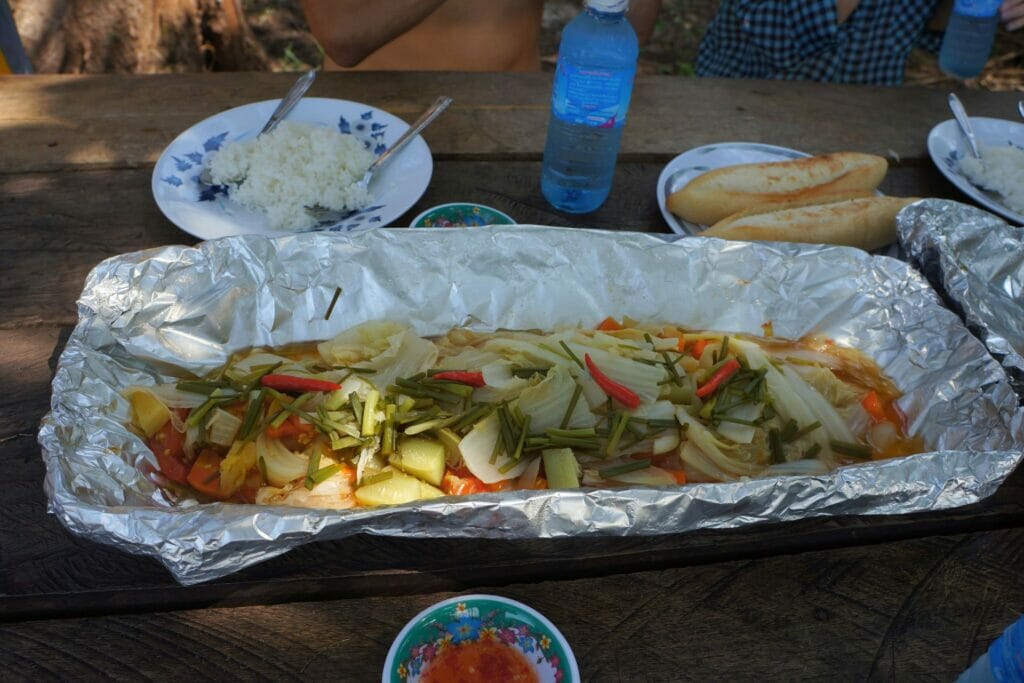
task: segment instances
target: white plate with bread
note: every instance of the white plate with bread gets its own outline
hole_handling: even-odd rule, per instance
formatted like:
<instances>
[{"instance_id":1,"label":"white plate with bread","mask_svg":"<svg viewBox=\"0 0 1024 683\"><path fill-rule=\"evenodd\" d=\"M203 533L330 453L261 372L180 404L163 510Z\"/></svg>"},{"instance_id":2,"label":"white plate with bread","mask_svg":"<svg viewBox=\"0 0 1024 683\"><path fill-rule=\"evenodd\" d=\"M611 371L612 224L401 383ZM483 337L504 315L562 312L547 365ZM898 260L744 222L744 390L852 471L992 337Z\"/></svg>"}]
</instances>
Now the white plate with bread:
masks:
<instances>
[{"instance_id":1,"label":"white plate with bread","mask_svg":"<svg viewBox=\"0 0 1024 683\"><path fill-rule=\"evenodd\" d=\"M880 249L896 241L895 214L917 198L881 197L876 191L888 171L888 162L882 157L854 152L843 152L812 157L798 151L751 143L725 143L692 150L678 157L663 171L658 188L659 205L673 230L681 234L711 236L728 239L796 242L853 246L868 250Z\"/></svg>"},{"instance_id":2,"label":"white plate with bread","mask_svg":"<svg viewBox=\"0 0 1024 683\"><path fill-rule=\"evenodd\" d=\"M709 226L691 223L673 214L667 206L667 199L680 190L692 180L705 173L722 167L753 163L788 161L811 156L804 152L784 147L765 144L745 142L726 142L702 146L687 151L674 158L663 170L658 178L657 193L658 204L664 218L672 231L682 235L697 235Z\"/></svg>"}]
</instances>

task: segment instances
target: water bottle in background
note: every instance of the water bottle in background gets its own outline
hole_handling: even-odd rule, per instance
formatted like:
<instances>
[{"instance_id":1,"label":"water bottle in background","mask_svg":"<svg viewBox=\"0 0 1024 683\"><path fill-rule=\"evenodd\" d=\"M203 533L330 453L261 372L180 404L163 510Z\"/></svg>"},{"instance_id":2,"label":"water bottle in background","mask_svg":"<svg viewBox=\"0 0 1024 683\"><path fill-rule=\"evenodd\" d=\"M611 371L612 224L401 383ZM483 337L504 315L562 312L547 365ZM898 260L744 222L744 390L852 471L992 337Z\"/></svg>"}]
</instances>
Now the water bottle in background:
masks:
<instances>
[{"instance_id":1,"label":"water bottle in background","mask_svg":"<svg viewBox=\"0 0 1024 683\"><path fill-rule=\"evenodd\" d=\"M955 0L953 11L946 29L939 56L939 66L946 74L963 79L976 77L980 74L990 54L999 21L998 11L1002 0Z\"/></svg>"},{"instance_id":2,"label":"water bottle in background","mask_svg":"<svg viewBox=\"0 0 1024 683\"><path fill-rule=\"evenodd\" d=\"M629 104L639 51L636 34L625 16L629 0L586 0L584 11L563 30L553 90L551 115L545 148L541 182L543 194L554 207L570 213L585 213L598 209L610 192L616 158Z\"/></svg>"},{"instance_id":3,"label":"water bottle in background","mask_svg":"<svg viewBox=\"0 0 1024 683\"><path fill-rule=\"evenodd\" d=\"M1024 617L1021 617L1007 628L990 646L987 652L978 659L957 679L956 683L1024 683Z\"/></svg>"}]
</instances>

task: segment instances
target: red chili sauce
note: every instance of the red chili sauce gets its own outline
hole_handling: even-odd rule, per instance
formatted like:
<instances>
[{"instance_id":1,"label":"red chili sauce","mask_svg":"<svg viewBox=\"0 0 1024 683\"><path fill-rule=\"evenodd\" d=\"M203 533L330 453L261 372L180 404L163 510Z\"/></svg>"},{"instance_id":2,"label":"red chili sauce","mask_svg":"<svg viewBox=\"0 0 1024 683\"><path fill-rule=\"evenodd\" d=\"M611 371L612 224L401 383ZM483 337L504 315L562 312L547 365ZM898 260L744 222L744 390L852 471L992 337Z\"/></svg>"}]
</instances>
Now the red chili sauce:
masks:
<instances>
[{"instance_id":1,"label":"red chili sauce","mask_svg":"<svg viewBox=\"0 0 1024 683\"><path fill-rule=\"evenodd\" d=\"M474 641L446 647L424 670L421 679L422 683L475 683L483 681L496 681L522 683L539 683L539 679L530 663L522 653L515 649L495 641Z\"/></svg>"}]
</instances>

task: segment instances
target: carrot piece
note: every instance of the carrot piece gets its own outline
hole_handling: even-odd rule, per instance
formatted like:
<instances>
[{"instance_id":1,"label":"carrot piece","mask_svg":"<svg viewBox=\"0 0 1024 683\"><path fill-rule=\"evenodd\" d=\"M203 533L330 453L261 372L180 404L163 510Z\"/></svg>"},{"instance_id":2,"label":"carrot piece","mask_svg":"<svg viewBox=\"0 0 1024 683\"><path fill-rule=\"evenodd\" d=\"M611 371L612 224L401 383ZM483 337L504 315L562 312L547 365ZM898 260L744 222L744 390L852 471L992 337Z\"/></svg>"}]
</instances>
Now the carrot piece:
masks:
<instances>
[{"instance_id":1,"label":"carrot piece","mask_svg":"<svg viewBox=\"0 0 1024 683\"><path fill-rule=\"evenodd\" d=\"M869 415L874 423L878 423L883 421L887 418L885 410L881 400L876 392L872 390L867 393L861 401L861 405Z\"/></svg>"},{"instance_id":2,"label":"carrot piece","mask_svg":"<svg viewBox=\"0 0 1024 683\"><path fill-rule=\"evenodd\" d=\"M223 498L220 487L220 468L221 458L216 451L205 449L200 452L188 475L188 483L197 491L213 498Z\"/></svg>"},{"instance_id":3,"label":"carrot piece","mask_svg":"<svg viewBox=\"0 0 1024 683\"><path fill-rule=\"evenodd\" d=\"M679 337L677 347L678 353L685 353L686 342L684 337Z\"/></svg>"},{"instance_id":4,"label":"carrot piece","mask_svg":"<svg viewBox=\"0 0 1024 683\"><path fill-rule=\"evenodd\" d=\"M600 331L616 331L624 329L622 325L613 318L609 316L599 323L596 329Z\"/></svg>"},{"instance_id":5,"label":"carrot piece","mask_svg":"<svg viewBox=\"0 0 1024 683\"><path fill-rule=\"evenodd\" d=\"M705 339L700 339L695 342L691 351L691 355L695 358L699 360L709 342L709 341Z\"/></svg>"},{"instance_id":6,"label":"carrot piece","mask_svg":"<svg viewBox=\"0 0 1024 683\"><path fill-rule=\"evenodd\" d=\"M681 470L667 468L663 468L671 475L673 476L678 484L683 484L687 483L687 477L685 471Z\"/></svg>"}]
</instances>

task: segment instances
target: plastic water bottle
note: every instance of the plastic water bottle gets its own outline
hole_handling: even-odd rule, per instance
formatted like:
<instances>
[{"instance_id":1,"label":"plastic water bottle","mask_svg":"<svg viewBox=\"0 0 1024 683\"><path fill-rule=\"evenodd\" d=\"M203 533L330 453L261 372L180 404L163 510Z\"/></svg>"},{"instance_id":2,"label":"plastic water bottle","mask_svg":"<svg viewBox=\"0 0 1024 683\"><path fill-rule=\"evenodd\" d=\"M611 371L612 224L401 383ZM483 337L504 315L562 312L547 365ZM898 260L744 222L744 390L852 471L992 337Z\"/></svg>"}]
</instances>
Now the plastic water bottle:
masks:
<instances>
[{"instance_id":1,"label":"plastic water bottle","mask_svg":"<svg viewBox=\"0 0 1024 683\"><path fill-rule=\"evenodd\" d=\"M1021 617L1007 628L991 645L986 653L977 660L957 679L956 683L1024 683L1024 617Z\"/></svg>"},{"instance_id":2,"label":"plastic water bottle","mask_svg":"<svg viewBox=\"0 0 1024 683\"><path fill-rule=\"evenodd\" d=\"M629 0L586 0L585 9L563 30L552 97L551 115L545 148L541 182L543 194L554 207L570 213L585 213L598 209L610 192L616 158L629 104L639 51L636 34L625 16Z\"/></svg>"},{"instance_id":3,"label":"plastic water bottle","mask_svg":"<svg viewBox=\"0 0 1024 683\"><path fill-rule=\"evenodd\" d=\"M956 0L950 20L946 29L939 56L939 66L945 73L961 79L972 78L980 74L990 54L999 20L998 11L1002 0Z\"/></svg>"}]
</instances>

